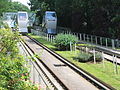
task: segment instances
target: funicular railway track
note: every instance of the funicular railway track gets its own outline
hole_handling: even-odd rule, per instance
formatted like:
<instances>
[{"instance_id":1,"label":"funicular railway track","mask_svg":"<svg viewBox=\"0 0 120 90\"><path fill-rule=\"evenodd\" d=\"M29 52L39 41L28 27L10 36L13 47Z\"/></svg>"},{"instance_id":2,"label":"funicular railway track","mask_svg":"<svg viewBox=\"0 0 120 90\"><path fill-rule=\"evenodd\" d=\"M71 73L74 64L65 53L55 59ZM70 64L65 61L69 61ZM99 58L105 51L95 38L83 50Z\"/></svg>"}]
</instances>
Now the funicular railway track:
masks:
<instances>
[{"instance_id":1,"label":"funicular railway track","mask_svg":"<svg viewBox=\"0 0 120 90\"><path fill-rule=\"evenodd\" d=\"M40 75L40 77L44 82L46 84L47 90L59 90L57 89L63 90L68 88L62 84L64 83L60 82L60 81L54 74L45 64L41 62L40 58L33 57L34 55L34 53L28 45L22 41L20 42L20 46L22 46L23 51L27 54L29 54L26 56L30 56L33 60L34 58L35 62L31 61L35 68L35 69L39 69L38 68L40 69L36 71L39 72L38 74L42 73L44 75ZM53 87L48 87L51 85ZM45 69L46 67L47 71ZM38 77L37 79L39 79ZM41 65L42 64L44 65ZM57 83L58 82L60 83Z\"/></svg>"},{"instance_id":2,"label":"funicular railway track","mask_svg":"<svg viewBox=\"0 0 120 90\"><path fill-rule=\"evenodd\" d=\"M34 51L35 47L33 48L31 48L32 44L36 44L37 46L41 47L50 54L59 60L60 64L59 64L56 62L57 63L56 66L54 62L54 67L57 66L55 67L60 67L57 70L57 71L53 68L53 70L51 70L52 66L48 66L52 64L46 64L51 62L47 62L47 63L40 59L42 57L38 58L41 63L49 70L56 79L61 85L66 90L70 89L71 90L89 90L87 89L92 90L100 89L105 90L114 90L116 89L111 86L103 82L95 77L89 73L80 68L79 68L73 64L71 63L67 60L61 56L57 54L56 53L34 39L29 36L25 36L21 38L25 39L25 43L30 50L34 53L36 53L39 51ZM64 78L64 73L61 74L61 76L59 75L61 73L59 73L59 69L60 69L61 72L61 69L65 69L66 71L66 68L70 68L67 70L73 70L71 71L75 73L75 75L77 74L77 77L82 78L83 81L81 81L81 83L80 84L80 79L76 78L76 77L76 76L74 77L75 79L73 81L76 82L78 83L75 85L71 85L76 83L69 83L73 80L68 81L70 80L68 78L74 79L73 78L69 77L66 79L68 80L66 83L66 80L63 80L67 77ZM68 71L68 73L65 73L69 75L67 76L69 76L73 75ZM28 45L31 43L31 46ZM57 74L56 73L57 72L59 74ZM74 81L77 80L79 81Z\"/></svg>"}]
</instances>

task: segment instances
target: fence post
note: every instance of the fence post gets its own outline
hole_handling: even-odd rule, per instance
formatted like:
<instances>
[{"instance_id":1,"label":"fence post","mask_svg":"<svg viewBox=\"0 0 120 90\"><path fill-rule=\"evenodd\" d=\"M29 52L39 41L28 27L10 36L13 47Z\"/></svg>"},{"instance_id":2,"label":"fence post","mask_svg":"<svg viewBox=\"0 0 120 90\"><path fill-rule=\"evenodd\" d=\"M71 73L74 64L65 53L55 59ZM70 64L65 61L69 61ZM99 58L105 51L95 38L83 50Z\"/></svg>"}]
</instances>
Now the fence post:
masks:
<instances>
[{"instance_id":1,"label":"fence post","mask_svg":"<svg viewBox=\"0 0 120 90\"><path fill-rule=\"evenodd\" d=\"M93 38L91 34L91 43L93 43Z\"/></svg>"},{"instance_id":2,"label":"fence post","mask_svg":"<svg viewBox=\"0 0 120 90\"><path fill-rule=\"evenodd\" d=\"M79 33L80 39L81 40L82 40L81 33Z\"/></svg>"},{"instance_id":3,"label":"fence post","mask_svg":"<svg viewBox=\"0 0 120 90\"><path fill-rule=\"evenodd\" d=\"M117 61L117 59L115 55L113 55L113 59L114 69L114 73L117 74L118 74Z\"/></svg>"},{"instance_id":4,"label":"fence post","mask_svg":"<svg viewBox=\"0 0 120 90\"><path fill-rule=\"evenodd\" d=\"M116 74L118 74L118 70L117 61L117 56L115 56L115 68Z\"/></svg>"},{"instance_id":5,"label":"fence post","mask_svg":"<svg viewBox=\"0 0 120 90\"><path fill-rule=\"evenodd\" d=\"M95 49L93 49L94 60L94 64L96 64L95 53Z\"/></svg>"},{"instance_id":6,"label":"fence post","mask_svg":"<svg viewBox=\"0 0 120 90\"><path fill-rule=\"evenodd\" d=\"M97 45L97 36L95 36L96 43Z\"/></svg>"},{"instance_id":7,"label":"fence post","mask_svg":"<svg viewBox=\"0 0 120 90\"><path fill-rule=\"evenodd\" d=\"M106 37L106 48L108 46L107 39Z\"/></svg>"},{"instance_id":8,"label":"fence post","mask_svg":"<svg viewBox=\"0 0 120 90\"><path fill-rule=\"evenodd\" d=\"M115 72L115 58L113 54L113 60L114 70L114 74Z\"/></svg>"},{"instance_id":9,"label":"fence post","mask_svg":"<svg viewBox=\"0 0 120 90\"><path fill-rule=\"evenodd\" d=\"M102 52L102 56L103 66L105 69L105 61L104 56L104 52Z\"/></svg>"},{"instance_id":10,"label":"fence post","mask_svg":"<svg viewBox=\"0 0 120 90\"><path fill-rule=\"evenodd\" d=\"M70 51L72 51L72 44L70 40Z\"/></svg>"},{"instance_id":11,"label":"fence post","mask_svg":"<svg viewBox=\"0 0 120 90\"><path fill-rule=\"evenodd\" d=\"M102 37L100 37L100 44L102 47Z\"/></svg>"},{"instance_id":12,"label":"fence post","mask_svg":"<svg viewBox=\"0 0 120 90\"><path fill-rule=\"evenodd\" d=\"M76 33L76 36L79 40L79 36L78 33Z\"/></svg>"},{"instance_id":13,"label":"fence post","mask_svg":"<svg viewBox=\"0 0 120 90\"><path fill-rule=\"evenodd\" d=\"M84 40L85 42L85 34L83 34Z\"/></svg>"},{"instance_id":14,"label":"fence post","mask_svg":"<svg viewBox=\"0 0 120 90\"><path fill-rule=\"evenodd\" d=\"M115 46L114 39L112 39L112 48L115 49Z\"/></svg>"}]
</instances>

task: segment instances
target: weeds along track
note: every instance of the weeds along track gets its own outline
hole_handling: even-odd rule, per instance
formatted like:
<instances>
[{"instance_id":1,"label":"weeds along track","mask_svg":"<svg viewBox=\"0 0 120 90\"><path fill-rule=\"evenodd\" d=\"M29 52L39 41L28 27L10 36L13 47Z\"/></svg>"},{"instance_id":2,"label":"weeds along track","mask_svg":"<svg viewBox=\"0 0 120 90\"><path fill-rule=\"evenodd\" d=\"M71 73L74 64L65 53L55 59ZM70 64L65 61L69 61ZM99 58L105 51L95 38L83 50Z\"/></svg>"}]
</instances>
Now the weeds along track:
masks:
<instances>
[{"instance_id":1,"label":"weeds along track","mask_svg":"<svg viewBox=\"0 0 120 90\"><path fill-rule=\"evenodd\" d=\"M24 40L26 46L27 46L35 55L38 51L34 49L40 47L48 53L54 57L51 57L51 58L55 57L58 61L54 61L55 60L54 59L50 62L46 60L42 60L38 57L37 57L39 60L51 73L65 90L71 89L72 90L84 89L89 90L87 89L92 90L90 89L94 90L98 89L109 90L114 90L116 89L111 86L98 79L92 75L81 68L78 67L73 64L63 57L59 55L42 44L36 40L32 38L29 36L26 36L22 37ZM56 62L55 63L52 67L52 63L51 65L52 61ZM46 57L48 59L50 59L46 56L45 56L46 54L43 56ZM61 75L59 71L63 72L62 73ZM67 77L68 77L67 80L65 80L66 78ZM73 75L74 78L72 78L72 75ZM57 70L56 72L56 68L57 66ZM81 83L80 81L82 81L82 85ZM83 77L82 78L82 79L79 78ZM31 42L31 47L30 45ZM57 63L59 62L60 64ZM69 71L64 71L67 70ZM71 77L69 77L70 75ZM76 86L75 84L76 82ZM84 88L83 86L84 84ZM38 46L35 46L36 45ZM66 72L68 73L65 73ZM66 77L65 76L66 74ZM77 76L74 76L75 75ZM71 79L68 79L69 78Z\"/></svg>"}]
</instances>

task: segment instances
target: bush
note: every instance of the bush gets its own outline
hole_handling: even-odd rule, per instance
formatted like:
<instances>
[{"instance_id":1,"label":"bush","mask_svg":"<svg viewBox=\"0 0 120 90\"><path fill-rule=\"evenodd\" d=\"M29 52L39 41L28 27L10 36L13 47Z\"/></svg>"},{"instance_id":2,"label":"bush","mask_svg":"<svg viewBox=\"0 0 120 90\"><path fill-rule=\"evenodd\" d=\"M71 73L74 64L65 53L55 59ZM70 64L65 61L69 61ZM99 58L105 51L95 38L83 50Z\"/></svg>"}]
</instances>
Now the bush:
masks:
<instances>
[{"instance_id":1,"label":"bush","mask_svg":"<svg viewBox=\"0 0 120 90\"><path fill-rule=\"evenodd\" d=\"M78 40L79 39L75 36L70 34L58 34L55 39L55 44L58 48L60 50L70 50L70 41L72 45L73 44L77 42Z\"/></svg>"},{"instance_id":2,"label":"bush","mask_svg":"<svg viewBox=\"0 0 120 90\"><path fill-rule=\"evenodd\" d=\"M28 26L27 29L28 29L28 33L31 33L31 29L33 29L33 27L32 26Z\"/></svg>"},{"instance_id":3,"label":"bush","mask_svg":"<svg viewBox=\"0 0 120 90\"><path fill-rule=\"evenodd\" d=\"M89 54L84 52L80 53L79 53L77 57L77 59L81 62L87 62L92 61L93 62L94 61L94 57L93 54ZM102 57L101 54L97 53L96 52L95 57L96 62L101 62L102 61Z\"/></svg>"},{"instance_id":4,"label":"bush","mask_svg":"<svg viewBox=\"0 0 120 90\"><path fill-rule=\"evenodd\" d=\"M36 86L35 86L31 84L33 83L24 81L27 80L29 78L28 69L29 68L25 67L26 60L20 55L19 56L19 51L17 45L17 44L19 41L20 37L17 31L13 33L10 29L0 29L0 90L38 90Z\"/></svg>"},{"instance_id":5,"label":"bush","mask_svg":"<svg viewBox=\"0 0 120 90\"><path fill-rule=\"evenodd\" d=\"M81 53L79 53L77 57L77 59L81 62L86 62L90 61L90 60L92 56L93 55L83 52Z\"/></svg>"},{"instance_id":6,"label":"bush","mask_svg":"<svg viewBox=\"0 0 120 90\"><path fill-rule=\"evenodd\" d=\"M96 63L97 62L101 62L102 60L102 55L100 53L96 53L95 56ZM94 56L92 54L91 60L93 61L94 60Z\"/></svg>"}]
</instances>

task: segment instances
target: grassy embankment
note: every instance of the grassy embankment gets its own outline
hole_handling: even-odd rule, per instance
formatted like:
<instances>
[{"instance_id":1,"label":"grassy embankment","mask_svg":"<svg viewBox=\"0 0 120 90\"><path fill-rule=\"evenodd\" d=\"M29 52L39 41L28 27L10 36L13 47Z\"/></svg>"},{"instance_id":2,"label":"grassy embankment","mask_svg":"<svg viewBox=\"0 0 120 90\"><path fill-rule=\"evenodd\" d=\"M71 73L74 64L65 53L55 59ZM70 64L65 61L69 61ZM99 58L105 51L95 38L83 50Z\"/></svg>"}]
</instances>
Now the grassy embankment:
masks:
<instances>
[{"instance_id":1,"label":"grassy embankment","mask_svg":"<svg viewBox=\"0 0 120 90\"><path fill-rule=\"evenodd\" d=\"M53 50L67 59L71 62L78 66L79 67L85 70L98 78L103 81L107 83L112 86L118 90L120 90L120 66L118 66L118 69L119 73L117 76L114 72L114 65L111 63L107 61L106 60L104 66L103 67L103 63L99 63L95 64L91 63L83 63L79 62L73 58L77 56L77 55L74 50L73 52L70 51L60 51L56 50L56 48L53 43L51 43L42 38L38 36L32 35L31 34L29 35L36 39L40 42L47 46L47 47L52 49ZM77 53L79 52L78 50Z\"/></svg>"}]
</instances>

